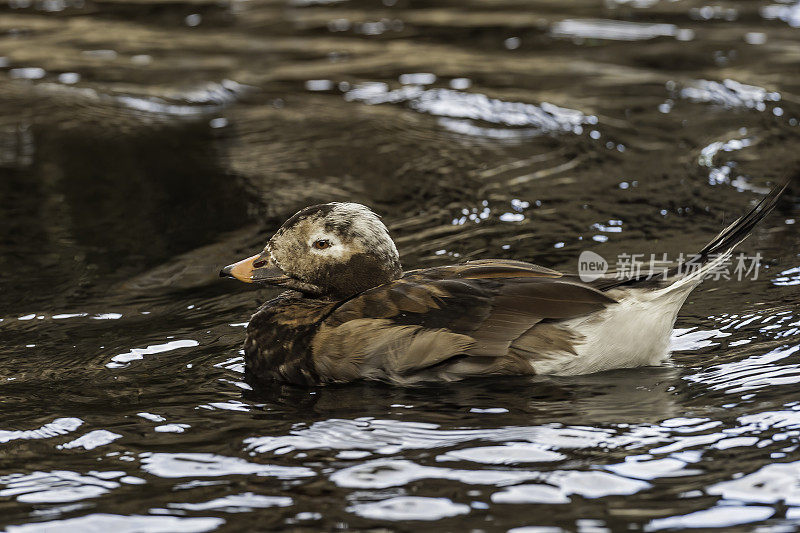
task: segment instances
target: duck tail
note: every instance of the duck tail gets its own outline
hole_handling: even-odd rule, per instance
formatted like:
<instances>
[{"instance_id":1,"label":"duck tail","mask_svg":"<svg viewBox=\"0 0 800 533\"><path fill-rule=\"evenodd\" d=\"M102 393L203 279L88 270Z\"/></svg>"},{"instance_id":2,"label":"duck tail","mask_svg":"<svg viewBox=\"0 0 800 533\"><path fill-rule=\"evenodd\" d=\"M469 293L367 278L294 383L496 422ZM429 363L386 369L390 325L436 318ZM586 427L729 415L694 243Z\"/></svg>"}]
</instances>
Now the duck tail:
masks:
<instances>
[{"instance_id":1,"label":"duck tail","mask_svg":"<svg viewBox=\"0 0 800 533\"><path fill-rule=\"evenodd\" d=\"M689 286L693 287L699 283L709 272L729 259L735 248L750 235L758 223L762 221L773 210L791 182L790 179L781 185L776 186L749 212L736 220L724 229L692 258L693 269L688 269L686 264L678 265L670 275L675 280L668 288L670 292Z\"/></svg>"},{"instance_id":2,"label":"duck tail","mask_svg":"<svg viewBox=\"0 0 800 533\"><path fill-rule=\"evenodd\" d=\"M725 252L731 250L749 236L757 224L767 216L774 208L790 183L789 179L783 184L775 187L748 213L735 221L721 232L700 251L700 255L704 257Z\"/></svg>"}]
</instances>

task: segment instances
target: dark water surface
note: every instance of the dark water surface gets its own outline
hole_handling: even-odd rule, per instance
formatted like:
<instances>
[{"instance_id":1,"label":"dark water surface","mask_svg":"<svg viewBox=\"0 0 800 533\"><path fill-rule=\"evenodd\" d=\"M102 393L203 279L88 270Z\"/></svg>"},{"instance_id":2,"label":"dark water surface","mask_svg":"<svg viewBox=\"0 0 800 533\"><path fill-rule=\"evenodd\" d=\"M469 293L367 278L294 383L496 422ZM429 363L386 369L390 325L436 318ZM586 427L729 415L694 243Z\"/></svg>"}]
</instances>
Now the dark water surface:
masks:
<instances>
[{"instance_id":1,"label":"dark water surface","mask_svg":"<svg viewBox=\"0 0 800 533\"><path fill-rule=\"evenodd\" d=\"M407 269L473 258L508 257L575 271L580 251L593 250L613 262L621 253L693 253L774 184L800 168L800 4L793 1L613 0L600 1L228 0L7 0L0 8L0 522L9 532L318 530L559 531L701 529L791 531L800 525L800 212L796 187L740 250L765 258L757 280L706 281L689 299L676 325L674 365L571 378L496 379L405 389L366 383L309 390L281 386L257 396L244 383L240 346L250 312L275 293L216 278L218 267L257 251L283 219L312 202L350 200L373 205L393 231Z\"/></svg>"}]
</instances>

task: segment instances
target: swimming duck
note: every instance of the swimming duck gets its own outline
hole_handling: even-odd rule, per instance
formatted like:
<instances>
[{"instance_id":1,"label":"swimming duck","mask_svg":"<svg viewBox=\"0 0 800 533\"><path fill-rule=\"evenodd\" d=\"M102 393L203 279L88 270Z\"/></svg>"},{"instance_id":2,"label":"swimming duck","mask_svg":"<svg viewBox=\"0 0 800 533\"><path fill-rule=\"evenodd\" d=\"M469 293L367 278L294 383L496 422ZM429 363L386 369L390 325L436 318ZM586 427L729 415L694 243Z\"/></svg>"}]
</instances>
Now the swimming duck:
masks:
<instances>
[{"instance_id":1,"label":"swimming duck","mask_svg":"<svg viewBox=\"0 0 800 533\"><path fill-rule=\"evenodd\" d=\"M659 365L668 358L670 334L682 303L708 272L729 257L734 247L748 236L756 224L772 210L786 185L774 189L749 213L732 223L699 252L699 269L673 269L657 279L604 277L585 284L577 277L522 261L491 259L403 272L397 248L379 217L367 207L356 203L330 203L307 207L285 221L259 254L223 268L219 275L251 283L263 283L287 290L260 307L249 321L244 345L247 381L254 385L281 380L309 386L366 379L407 385L423 381L451 381L474 376L554 374L575 375L628 367Z\"/></svg>"}]
</instances>

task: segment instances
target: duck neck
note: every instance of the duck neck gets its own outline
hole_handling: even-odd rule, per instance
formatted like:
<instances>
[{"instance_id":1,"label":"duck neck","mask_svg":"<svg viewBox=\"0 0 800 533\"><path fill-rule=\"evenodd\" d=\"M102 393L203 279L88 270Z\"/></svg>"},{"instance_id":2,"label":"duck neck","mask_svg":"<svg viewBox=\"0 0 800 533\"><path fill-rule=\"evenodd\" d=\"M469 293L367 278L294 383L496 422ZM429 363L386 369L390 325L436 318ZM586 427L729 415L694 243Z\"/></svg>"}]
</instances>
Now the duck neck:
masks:
<instances>
[{"instance_id":1,"label":"duck neck","mask_svg":"<svg viewBox=\"0 0 800 533\"><path fill-rule=\"evenodd\" d=\"M330 297L337 299L345 299L377 286L390 282L403 276L399 260L377 256L370 254L355 254L347 262L334 265L327 269L321 277L320 285L326 288Z\"/></svg>"},{"instance_id":2,"label":"duck neck","mask_svg":"<svg viewBox=\"0 0 800 533\"><path fill-rule=\"evenodd\" d=\"M320 380L311 358L310 342L320 323L333 309L337 302L326 299L306 298L300 292L288 291L264 304L251 318L247 330L245 349L246 379L252 386L259 382L284 381L305 385L319 384Z\"/></svg>"}]
</instances>

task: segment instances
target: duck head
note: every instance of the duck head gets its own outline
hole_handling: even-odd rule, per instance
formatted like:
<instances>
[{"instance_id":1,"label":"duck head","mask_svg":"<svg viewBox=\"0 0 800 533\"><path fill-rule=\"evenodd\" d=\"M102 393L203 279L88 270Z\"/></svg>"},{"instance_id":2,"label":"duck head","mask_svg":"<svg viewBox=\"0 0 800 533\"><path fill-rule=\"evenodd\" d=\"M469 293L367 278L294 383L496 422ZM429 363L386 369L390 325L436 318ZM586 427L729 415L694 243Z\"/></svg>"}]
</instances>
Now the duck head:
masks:
<instances>
[{"instance_id":1,"label":"duck head","mask_svg":"<svg viewBox=\"0 0 800 533\"><path fill-rule=\"evenodd\" d=\"M220 272L221 277L232 277L248 283L265 283L299 291L310 297L345 298L398 278L403 275L398 252L385 226L377 215L367 207L360 204L335 202L305 208L288 219L268 242L261 253L225 267Z\"/></svg>"}]
</instances>

